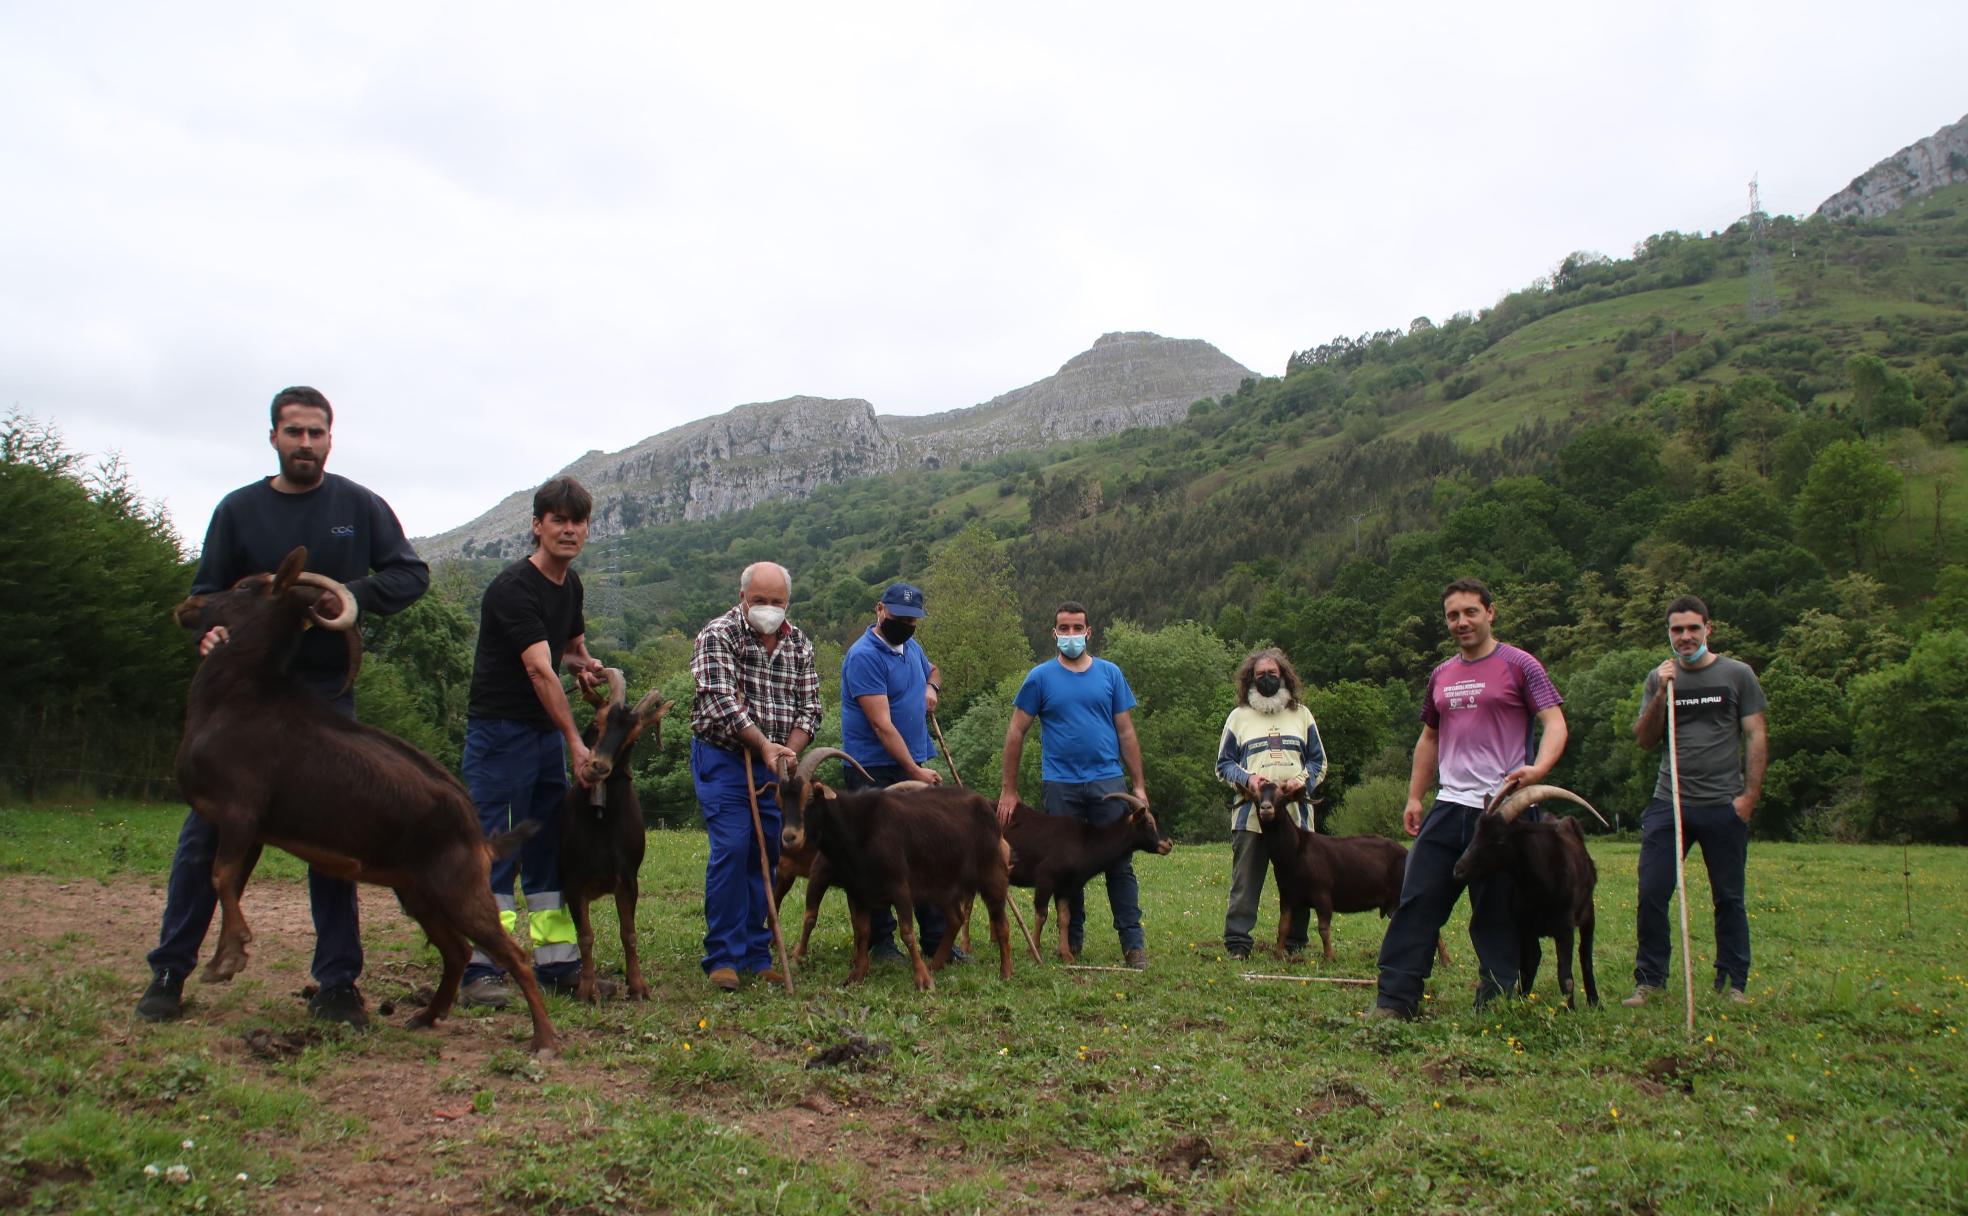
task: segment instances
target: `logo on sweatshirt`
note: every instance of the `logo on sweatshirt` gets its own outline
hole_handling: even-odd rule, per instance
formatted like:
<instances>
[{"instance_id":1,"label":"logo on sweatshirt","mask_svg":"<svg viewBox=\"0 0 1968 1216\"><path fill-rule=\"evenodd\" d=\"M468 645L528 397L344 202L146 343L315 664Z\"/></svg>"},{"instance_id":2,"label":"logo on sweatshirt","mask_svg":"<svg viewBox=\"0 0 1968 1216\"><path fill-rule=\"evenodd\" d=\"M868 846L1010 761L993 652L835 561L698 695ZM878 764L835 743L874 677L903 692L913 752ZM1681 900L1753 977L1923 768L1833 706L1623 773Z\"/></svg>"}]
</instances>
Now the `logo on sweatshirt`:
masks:
<instances>
[{"instance_id":1,"label":"logo on sweatshirt","mask_svg":"<svg viewBox=\"0 0 1968 1216\"><path fill-rule=\"evenodd\" d=\"M329 531L331 536L340 537L354 537L356 529L354 525L350 524L332 526Z\"/></svg>"}]
</instances>

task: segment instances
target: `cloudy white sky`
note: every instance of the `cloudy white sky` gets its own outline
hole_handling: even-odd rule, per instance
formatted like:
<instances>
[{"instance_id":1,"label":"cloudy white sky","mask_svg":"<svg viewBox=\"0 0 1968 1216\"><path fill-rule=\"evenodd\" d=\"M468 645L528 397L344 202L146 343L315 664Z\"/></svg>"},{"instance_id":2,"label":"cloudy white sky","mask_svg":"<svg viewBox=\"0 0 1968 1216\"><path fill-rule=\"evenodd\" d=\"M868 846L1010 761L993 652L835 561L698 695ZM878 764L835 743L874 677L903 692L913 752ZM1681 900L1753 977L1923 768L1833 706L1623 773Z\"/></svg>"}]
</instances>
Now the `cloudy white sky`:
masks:
<instances>
[{"instance_id":1,"label":"cloudy white sky","mask_svg":"<svg viewBox=\"0 0 1968 1216\"><path fill-rule=\"evenodd\" d=\"M119 452L193 545L223 492L271 469L264 405L283 384L314 383L338 405L333 468L383 492L413 535L454 527L591 448L610 450L732 405L799 394L867 398L883 413L921 413L969 405L1044 376L1110 329L1206 339L1257 371L1277 375L1289 353L1327 338L1485 306L1581 247L1619 254L1653 231L1721 228L1741 214L1752 171L1770 212L1806 213L1872 163L1967 112L1968 4L1871 4L1450 5L1202 4L874 5L143 4L0 4L0 406L56 423L78 450Z\"/></svg>"}]
</instances>

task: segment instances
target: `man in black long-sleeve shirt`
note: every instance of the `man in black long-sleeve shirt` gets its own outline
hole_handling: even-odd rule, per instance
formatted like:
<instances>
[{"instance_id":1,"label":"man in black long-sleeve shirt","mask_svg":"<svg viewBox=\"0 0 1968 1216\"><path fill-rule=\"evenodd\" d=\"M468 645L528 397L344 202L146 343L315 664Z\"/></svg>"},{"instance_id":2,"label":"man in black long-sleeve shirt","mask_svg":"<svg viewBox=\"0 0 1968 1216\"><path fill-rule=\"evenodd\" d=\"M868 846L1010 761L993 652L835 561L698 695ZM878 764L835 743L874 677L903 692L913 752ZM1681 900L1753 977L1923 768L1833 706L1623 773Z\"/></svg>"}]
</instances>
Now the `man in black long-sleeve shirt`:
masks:
<instances>
[{"instance_id":1,"label":"man in black long-sleeve shirt","mask_svg":"<svg viewBox=\"0 0 1968 1216\"><path fill-rule=\"evenodd\" d=\"M247 575L274 570L293 547L307 546L306 569L344 583L361 612L387 616L412 604L429 586L429 567L417 556L389 505L372 491L323 469L332 444L332 406L315 388L290 387L273 398L271 443L279 457L279 472L227 494L212 515L191 589L192 595L221 591ZM211 872L217 833L201 816L188 813L173 858L159 943L147 957L154 978L135 1010L145 1020L162 1021L182 1016L182 983L194 965L217 902ZM317 939L311 970L319 986L309 1008L316 1017L361 1027L368 1021L356 983L363 964L355 884L309 870L309 895ZM353 689L343 689L349 675L345 635L316 629L305 634L293 662L294 673L346 715L354 718ZM228 640L222 625L198 639L201 657Z\"/></svg>"}]
</instances>

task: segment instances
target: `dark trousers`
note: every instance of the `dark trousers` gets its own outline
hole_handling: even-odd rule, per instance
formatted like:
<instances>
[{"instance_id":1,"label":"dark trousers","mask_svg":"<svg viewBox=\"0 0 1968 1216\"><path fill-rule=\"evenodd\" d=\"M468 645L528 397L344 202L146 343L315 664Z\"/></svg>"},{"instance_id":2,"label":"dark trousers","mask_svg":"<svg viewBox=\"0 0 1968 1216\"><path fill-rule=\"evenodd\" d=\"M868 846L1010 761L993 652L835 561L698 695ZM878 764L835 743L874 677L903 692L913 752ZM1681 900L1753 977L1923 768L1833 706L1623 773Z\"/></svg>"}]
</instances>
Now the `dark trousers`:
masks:
<instances>
[{"instance_id":1,"label":"dark trousers","mask_svg":"<svg viewBox=\"0 0 1968 1216\"><path fill-rule=\"evenodd\" d=\"M1258 920L1262 893L1270 863L1268 847L1261 833L1232 830L1231 884L1223 938L1226 951L1247 955L1253 947L1252 931ZM1309 926L1316 915L1308 910L1308 914L1292 926L1288 939L1288 949L1301 949L1307 945Z\"/></svg>"},{"instance_id":2,"label":"dark trousers","mask_svg":"<svg viewBox=\"0 0 1968 1216\"><path fill-rule=\"evenodd\" d=\"M917 904L915 909L919 949L924 955L933 954L941 943L946 927L946 917L941 909L929 904ZM866 765L867 778L852 767L844 765L845 789L852 790L886 787L906 779L906 774L900 765ZM872 947L895 949L894 934L897 923L893 907L884 905L872 911L871 932Z\"/></svg>"},{"instance_id":3,"label":"dark trousers","mask_svg":"<svg viewBox=\"0 0 1968 1216\"><path fill-rule=\"evenodd\" d=\"M463 778L477 810L480 829L488 839L532 820L542 826L515 852L491 861L490 885L507 933L516 926L515 877L526 900L535 974L541 979L563 979L578 973L579 950L571 914L563 904L559 871L559 810L567 789L565 745L558 731L521 721L468 718L461 764ZM465 984L502 973L489 957L475 948L465 973Z\"/></svg>"},{"instance_id":4,"label":"dark trousers","mask_svg":"<svg viewBox=\"0 0 1968 1216\"><path fill-rule=\"evenodd\" d=\"M1124 802L1104 798L1108 793L1127 792L1126 778L1115 778L1085 783L1043 782L1043 800L1047 814L1075 817L1096 827L1124 817L1130 809ZM1129 854L1103 872L1114 926L1123 951L1145 949L1145 937L1141 922L1137 881ZM1070 949L1077 955L1082 950L1085 922L1084 888L1070 897L1069 906L1073 921L1069 934Z\"/></svg>"},{"instance_id":5,"label":"dark trousers","mask_svg":"<svg viewBox=\"0 0 1968 1216\"><path fill-rule=\"evenodd\" d=\"M1431 808L1409 853L1399 905L1386 930L1379 957L1378 1004L1412 1016L1421 1004L1424 987L1434 962L1437 938L1466 885L1454 877L1453 868L1473 837L1480 809L1439 801ZM1472 912L1470 934L1480 969L1476 1005L1517 988L1522 964L1535 967L1538 958L1520 960L1520 941L1511 901L1511 879L1500 873L1468 884Z\"/></svg>"},{"instance_id":6,"label":"dark trousers","mask_svg":"<svg viewBox=\"0 0 1968 1216\"><path fill-rule=\"evenodd\" d=\"M187 813L172 859L158 945L146 958L153 972L186 976L192 971L218 902L211 873L218 839L216 830L195 811ZM355 883L308 870L309 903L317 937L311 967L316 982L324 989L352 985L362 973L363 959ZM341 679L303 680L345 717L355 718L354 693L340 694Z\"/></svg>"},{"instance_id":7,"label":"dark trousers","mask_svg":"<svg viewBox=\"0 0 1968 1216\"><path fill-rule=\"evenodd\" d=\"M710 848L705 880L705 912L707 927L701 964L706 973L722 967L745 972L761 972L772 966L772 938L768 913L771 895L761 873L743 756L693 738L691 750L691 772L707 830ZM780 849L781 818L774 786L756 795L767 849L767 867L776 870ZM755 762L753 774L760 779L771 775Z\"/></svg>"},{"instance_id":8,"label":"dark trousers","mask_svg":"<svg viewBox=\"0 0 1968 1216\"><path fill-rule=\"evenodd\" d=\"M1745 874L1749 828L1730 803L1691 805L1683 803L1683 852L1700 843L1711 886L1716 950L1714 987L1745 988L1750 964L1750 937L1745 905ZM1671 803L1655 799L1643 812L1639 866L1635 981L1642 986L1664 987L1671 957L1669 904L1675 890L1674 828Z\"/></svg>"}]
</instances>

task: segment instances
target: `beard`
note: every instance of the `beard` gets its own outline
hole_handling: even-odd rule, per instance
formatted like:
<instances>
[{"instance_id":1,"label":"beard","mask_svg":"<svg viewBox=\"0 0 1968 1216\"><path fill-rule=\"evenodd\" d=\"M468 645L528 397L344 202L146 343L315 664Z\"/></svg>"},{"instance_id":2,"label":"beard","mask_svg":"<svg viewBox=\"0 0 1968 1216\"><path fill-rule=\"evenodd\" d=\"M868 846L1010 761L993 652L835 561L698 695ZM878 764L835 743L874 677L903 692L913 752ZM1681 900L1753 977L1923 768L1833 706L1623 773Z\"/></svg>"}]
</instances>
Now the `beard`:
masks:
<instances>
[{"instance_id":1,"label":"beard","mask_svg":"<svg viewBox=\"0 0 1968 1216\"><path fill-rule=\"evenodd\" d=\"M310 487L320 482L324 474L325 463L319 456L307 459L283 454L280 459L281 474L285 479L293 484Z\"/></svg>"},{"instance_id":2,"label":"beard","mask_svg":"<svg viewBox=\"0 0 1968 1216\"><path fill-rule=\"evenodd\" d=\"M1247 702L1251 708L1261 713L1277 713L1289 707L1291 700L1291 693L1287 687L1281 686L1276 694L1266 697L1253 686L1247 694Z\"/></svg>"}]
</instances>

